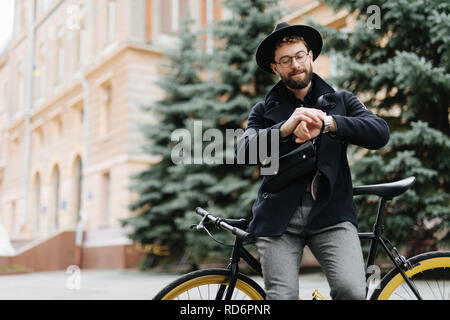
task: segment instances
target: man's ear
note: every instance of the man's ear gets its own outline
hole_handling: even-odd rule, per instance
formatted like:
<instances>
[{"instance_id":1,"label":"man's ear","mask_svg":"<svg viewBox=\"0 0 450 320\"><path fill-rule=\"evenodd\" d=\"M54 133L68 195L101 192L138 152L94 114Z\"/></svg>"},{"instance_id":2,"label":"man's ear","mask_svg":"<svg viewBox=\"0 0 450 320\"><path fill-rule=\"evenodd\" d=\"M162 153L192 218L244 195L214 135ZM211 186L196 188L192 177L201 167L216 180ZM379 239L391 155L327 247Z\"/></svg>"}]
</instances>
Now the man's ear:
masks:
<instances>
[{"instance_id":1,"label":"man's ear","mask_svg":"<svg viewBox=\"0 0 450 320\"><path fill-rule=\"evenodd\" d=\"M279 75L279 73L276 67L276 64L274 63L270 63L270 66L273 72L277 75Z\"/></svg>"}]
</instances>

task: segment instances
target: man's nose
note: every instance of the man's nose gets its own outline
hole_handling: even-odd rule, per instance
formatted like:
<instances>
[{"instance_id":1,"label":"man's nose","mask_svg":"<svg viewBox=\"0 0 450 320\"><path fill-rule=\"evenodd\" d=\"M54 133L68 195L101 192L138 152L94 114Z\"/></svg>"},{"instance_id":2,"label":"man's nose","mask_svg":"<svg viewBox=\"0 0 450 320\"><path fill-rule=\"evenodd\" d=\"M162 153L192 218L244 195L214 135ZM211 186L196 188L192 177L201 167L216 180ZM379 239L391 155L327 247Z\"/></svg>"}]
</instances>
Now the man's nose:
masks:
<instances>
[{"instance_id":1,"label":"man's nose","mask_svg":"<svg viewBox=\"0 0 450 320\"><path fill-rule=\"evenodd\" d=\"M302 64L300 63L299 63L295 57L292 57L291 62L291 67L295 67L296 68Z\"/></svg>"}]
</instances>

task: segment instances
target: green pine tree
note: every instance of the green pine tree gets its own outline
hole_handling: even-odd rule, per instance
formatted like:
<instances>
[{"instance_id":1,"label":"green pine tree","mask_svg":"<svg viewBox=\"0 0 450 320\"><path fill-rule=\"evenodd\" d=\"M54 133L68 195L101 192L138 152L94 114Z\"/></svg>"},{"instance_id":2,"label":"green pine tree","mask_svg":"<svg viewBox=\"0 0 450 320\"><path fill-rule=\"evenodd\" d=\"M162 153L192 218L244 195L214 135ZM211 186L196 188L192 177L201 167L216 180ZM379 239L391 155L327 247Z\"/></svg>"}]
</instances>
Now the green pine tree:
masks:
<instances>
[{"instance_id":1,"label":"green pine tree","mask_svg":"<svg viewBox=\"0 0 450 320\"><path fill-rule=\"evenodd\" d=\"M220 21L216 21L214 27L214 36L219 45L215 47L209 62L209 69L212 75L211 81L214 85L214 89L204 94L205 103L198 105L202 114L197 119L202 121L204 130L210 128L219 129L225 138L227 130L236 131L245 129L247 117L251 107L257 102L264 99L267 89L274 84L274 77L261 71L256 64L254 55L257 47L264 37L271 32L280 14L277 0L227 0L222 2L223 6L231 12L231 18ZM221 163L214 165L208 164L196 165L205 176L206 185L196 187L196 193L208 196L208 200L199 204L211 212L222 217L243 218L251 219L251 207L256 198L259 182L258 178L259 170L255 168L243 167L234 163L234 145L235 139L227 139ZM224 257L224 250L229 250L210 240L206 235L202 236L192 232L187 234L187 246L192 258L196 262L200 261L207 255L212 256L216 255ZM181 230L191 223L198 222L198 216L191 211L177 221ZM228 233L219 232L214 236L222 242L232 243L232 238Z\"/></svg>"},{"instance_id":2,"label":"green pine tree","mask_svg":"<svg viewBox=\"0 0 450 320\"><path fill-rule=\"evenodd\" d=\"M136 183L132 188L139 193L139 199L130 206L138 214L122 223L134 226L134 231L130 236L136 243L158 243L169 246L174 256L186 255L194 266L208 256L229 254L228 249L214 242L205 234L188 230L191 224L198 223L200 218L194 211L198 205L222 217L250 218L252 205L255 199L259 185L257 169L239 166L234 159L234 137L227 136L227 132L242 132L250 109L256 102L264 99L268 87L274 84L274 77L258 69L254 56L258 44L273 28L279 15L277 0L252 0L245 1L227 0L222 3L232 12L232 18L214 23L214 36L218 44L211 55L202 54L197 48L201 48L195 40L195 36L187 29L180 32L180 48L168 56L170 63L170 72L158 82L167 96L149 109L161 116L159 122L144 129L151 143L147 150L150 154L160 156L162 160L136 176ZM191 156L190 162L174 164L172 155L187 153ZM223 232L213 232L215 237L222 242L232 242L232 236ZM186 139L172 141L172 133L185 128ZM183 142L191 146L190 151L178 152ZM154 256L149 255L149 260L142 267L148 267ZM205 163L208 159L205 154L213 155L211 163ZM213 134L209 139L205 134L209 128Z\"/></svg>"},{"instance_id":3,"label":"green pine tree","mask_svg":"<svg viewBox=\"0 0 450 320\"><path fill-rule=\"evenodd\" d=\"M168 59L167 72L156 84L166 92L165 98L145 109L157 118L156 123L143 126L143 130L150 143L144 147L149 154L160 157L160 161L133 177L134 183L130 188L139 194L139 199L130 205L130 209L136 212L135 216L122 220L123 225L131 225L134 230L129 236L135 243L146 244L158 244L168 246L172 255L179 255L179 249L186 241L184 232L179 232L176 222L176 218L184 215L186 211L190 209L194 200L202 201L206 199L200 194L192 193L193 186L202 183L201 173L197 173L194 167L178 167L172 162L171 153L174 142L171 137L174 131L185 126L186 119L192 117L196 108L192 104L200 93L207 91L208 84L201 80L199 74L202 70L201 63L204 59L202 53L198 50L200 43L196 34L191 31L190 25L192 21L185 20L180 31L178 47L174 50L169 50L166 54ZM145 269L152 265L155 257L151 252L141 266ZM185 179L188 174L190 179Z\"/></svg>"},{"instance_id":4,"label":"green pine tree","mask_svg":"<svg viewBox=\"0 0 450 320\"><path fill-rule=\"evenodd\" d=\"M450 5L447 1L425 0L418 1L396 0L344 0L322 0L337 11L344 8L351 12L357 12L357 24L352 32L344 33L315 24L324 36L325 52L335 54L338 58L339 75L331 79L338 87L348 89L363 99L365 104L387 120L391 131L391 138L387 147L375 152L366 152L362 158L354 157L353 172L355 185L379 183L415 175L417 179L413 189L391 202L385 220L386 233L398 244L409 244L410 254L430 249L438 244L444 245L449 242L450 210L450 142L449 109L450 77ZM375 218L375 197L358 199L360 230L370 230ZM375 5L380 9L379 26L373 25L376 12L368 7ZM430 244L427 240L432 240L432 246L428 248L423 244ZM356 147L353 151L361 153Z\"/></svg>"}]
</instances>

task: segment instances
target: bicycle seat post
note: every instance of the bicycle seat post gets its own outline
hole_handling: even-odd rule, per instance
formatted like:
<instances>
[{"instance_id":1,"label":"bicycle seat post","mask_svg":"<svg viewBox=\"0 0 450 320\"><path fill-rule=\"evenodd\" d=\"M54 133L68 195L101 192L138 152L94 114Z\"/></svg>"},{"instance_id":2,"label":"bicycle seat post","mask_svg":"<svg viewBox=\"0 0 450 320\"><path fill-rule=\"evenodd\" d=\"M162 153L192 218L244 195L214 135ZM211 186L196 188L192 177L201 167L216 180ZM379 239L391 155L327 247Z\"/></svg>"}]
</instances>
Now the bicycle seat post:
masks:
<instances>
[{"instance_id":1,"label":"bicycle seat post","mask_svg":"<svg viewBox=\"0 0 450 320\"><path fill-rule=\"evenodd\" d=\"M368 266L373 265L377 251L378 243L384 228L383 223L384 215L384 211L386 204L387 201L391 200L391 198L388 198L382 197L379 203L379 205L375 225L374 223L373 230L374 238L371 244L368 260Z\"/></svg>"}]
</instances>

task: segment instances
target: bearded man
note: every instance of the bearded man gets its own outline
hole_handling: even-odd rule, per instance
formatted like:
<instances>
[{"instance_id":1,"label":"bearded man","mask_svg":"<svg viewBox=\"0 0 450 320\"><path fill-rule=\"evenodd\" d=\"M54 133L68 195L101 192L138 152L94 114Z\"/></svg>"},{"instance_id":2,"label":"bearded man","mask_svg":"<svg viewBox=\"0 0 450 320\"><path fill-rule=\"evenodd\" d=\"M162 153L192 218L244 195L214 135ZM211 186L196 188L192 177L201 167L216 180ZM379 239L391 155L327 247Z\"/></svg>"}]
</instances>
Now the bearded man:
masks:
<instances>
[{"instance_id":1,"label":"bearded man","mask_svg":"<svg viewBox=\"0 0 450 320\"><path fill-rule=\"evenodd\" d=\"M366 294L364 262L360 242L357 233L357 214L353 199L351 175L346 153L348 143L371 149L382 148L389 141L389 129L385 121L368 110L358 98L346 90L336 91L314 72L312 63L319 55L322 48L322 37L318 31L307 25L290 25L284 22L277 25L272 33L261 42L256 52L256 62L262 70L279 76L280 80L268 93L265 100L258 103L251 109L245 133L238 141L236 151L238 157L249 158L251 144L275 133L279 136L279 157L287 154L308 141L313 142L317 158L315 170L292 181L280 190L273 191L268 179L264 178L252 209L254 215L248 229L257 239L257 248L260 256L267 299L299 299L299 270L304 247L308 246L317 259L325 273L331 289L330 295L334 299L364 299ZM258 158L258 165L263 166L262 160Z\"/></svg>"}]
</instances>

